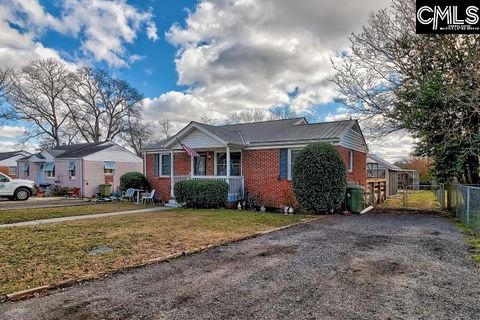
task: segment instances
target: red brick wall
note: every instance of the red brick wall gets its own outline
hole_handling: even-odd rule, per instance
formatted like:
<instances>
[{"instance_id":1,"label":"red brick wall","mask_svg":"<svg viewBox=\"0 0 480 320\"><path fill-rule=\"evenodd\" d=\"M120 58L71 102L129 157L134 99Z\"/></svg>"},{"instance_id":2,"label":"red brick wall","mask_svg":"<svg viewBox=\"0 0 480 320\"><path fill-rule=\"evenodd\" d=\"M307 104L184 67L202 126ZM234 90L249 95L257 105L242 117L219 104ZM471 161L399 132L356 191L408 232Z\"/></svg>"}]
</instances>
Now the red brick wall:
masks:
<instances>
[{"instance_id":1,"label":"red brick wall","mask_svg":"<svg viewBox=\"0 0 480 320\"><path fill-rule=\"evenodd\" d=\"M185 152L180 152L182 153L174 153L174 175L190 175L191 167L191 159L189 155ZM153 166L152 169L153 171Z\"/></svg>"},{"instance_id":2,"label":"red brick wall","mask_svg":"<svg viewBox=\"0 0 480 320\"><path fill-rule=\"evenodd\" d=\"M279 207L285 205L296 205L296 201L292 191L291 181L286 179L279 179L279 149L268 149L264 150L247 150L243 151L243 173L245 180L245 190L252 197L258 200L260 205ZM158 198L167 201L170 199L170 177L154 177L154 154L148 154L146 158L146 173L152 188L156 189L158 193ZM354 168L353 172L347 174L347 181L351 183L355 183L366 186L366 154L360 152L354 151ZM190 157L184 152L180 153L175 153L174 160L174 175L189 175L191 166ZM214 156L212 151L209 159L207 155L207 175L214 175ZM345 162L348 163L348 149L340 146L337 147Z\"/></svg>"},{"instance_id":3,"label":"red brick wall","mask_svg":"<svg viewBox=\"0 0 480 320\"><path fill-rule=\"evenodd\" d=\"M243 165L245 180L245 189L251 197L255 198L264 205L277 207L285 205L296 205L292 189L291 181L284 179L278 179L279 175L279 149L269 149L267 150L246 150L243 154ZM347 173L347 182L366 186L366 154L354 150L354 171ZM337 147L345 162L348 163L348 149L340 146Z\"/></svg>"},{"instance_id":4,"label":"red brick wall","mask_svg":"<svg viewBox=\"0 0 480 320\"><path fill-rule=\"evenodd\" d=\"M150 184L151 188L156 190L155 198L158 200L168 201L170 198L170 177L159 177L154 175L154 154L147 154L145 159L146 175ZM177 156L177 154L174 155Z\"/></svg>"},{"instance_id":5,"label":"red brick wall","mask_svg":"<svg viewBox=\"0 0 480 320\"><path fill-rule=\"evenodd\" d=\"M347 181L351 183L358 184L366 187L366 180L367 176L366 169L366 153L358 152L359 151L354 151L353 171L348 173L348 155L349 149L345 148L341 146L337 146L337 148L345 162L347 167Z\"/></svg>"},{"instance_id":6,"label":"red brick wall","mask_svg":"<svg viewBox=\"0 0 480 320\"><path fill-rule=\"evenodd\" d=\"M257 200L258 204L268 206L279 207L286 204L286 202L294 202L290 205L296 205L294 198L290 181L286 179L279 180L279 149L270 149L266 150L245 150L243 153L243 173L245 181L245 191L249 193L249 196Z\"/></svg>"},{"instance_id":7,"label":"red brick wall","mask_svg":"<svg viewBox=\"0 0 480 320\"><path fill-rule=\"evenodd\" d=\"M13 175L9 174L9 167L7 166L0 166L0 172L5 174L11 177L12 178L16 179L17 177L17 175Z\"/></svg>"}]
</instances>

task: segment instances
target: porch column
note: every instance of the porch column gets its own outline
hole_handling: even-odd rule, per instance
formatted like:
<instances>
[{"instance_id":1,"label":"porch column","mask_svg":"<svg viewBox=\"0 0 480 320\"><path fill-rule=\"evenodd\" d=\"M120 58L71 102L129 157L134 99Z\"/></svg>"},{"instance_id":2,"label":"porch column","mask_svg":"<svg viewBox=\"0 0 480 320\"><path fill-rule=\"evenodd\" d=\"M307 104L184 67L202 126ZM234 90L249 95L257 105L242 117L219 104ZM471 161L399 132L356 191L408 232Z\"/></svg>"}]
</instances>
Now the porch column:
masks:
<instances>
[{"instance_id":1,"label":"porch column","mask_svg":"<svg viewBox=\"0 0 480 320\"><path fill-rule=\"evenodd\" d=\"M194 174L194 158L193 156L189 157L191 158L191 167L190 176L192 177Z\"/></svg>"},{"instance_id":2,"label":"porch column","mask_svg":"<svg viewBox=\"0 0 480 320\"><path fill-rule=\"evenodd\" d=\"M226 166L227 164L226 173L227 177L230 177L231 173L231 168L230 161L231 163L230 154L230 148L228 145L226 148L226 159L227 163Z\"/></svg>"},{"instance_id":3,"label":"porch column","mask_svg":"<svg viewBox=\"0 0 480 320\"><path fill-rule=\"evenodd\" d=\"M172 148L171 153L171 164L170 169L171 187L171 196L173 199L174 195L174 152Z\"/></svg>"}]
</instances>

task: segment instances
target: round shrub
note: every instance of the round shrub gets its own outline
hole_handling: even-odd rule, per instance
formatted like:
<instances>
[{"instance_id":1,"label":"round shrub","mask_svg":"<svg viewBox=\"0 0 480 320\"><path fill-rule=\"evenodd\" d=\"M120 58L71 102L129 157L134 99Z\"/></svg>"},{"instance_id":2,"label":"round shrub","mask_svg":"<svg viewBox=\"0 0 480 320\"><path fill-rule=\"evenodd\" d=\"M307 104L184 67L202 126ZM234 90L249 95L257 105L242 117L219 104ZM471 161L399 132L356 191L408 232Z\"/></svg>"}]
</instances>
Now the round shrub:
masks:
<instances>
[{"instance_id":1,"label":"round shrub","mask_svg":"<svg viewBox=\"0 0 480 320\"><path fill-rule=\"evenodd\" d=\"M144 190L149 190L150 186L148 181L146 177L141 173L137 172L130 172L126 173L120 177L120 190L123 191L129 188L139 189Z\"/></svg>"},{"instance_id":2,"label":"round shrub","mask_svg":"<svg viewBox=\"0 0 480 320\"><path fill-rule=\"evenodd\" d=\"M175 183L174 192L177 203L185 203L187 207L196 208L215 208L224 207L226 204L228 196L228 184L222 180L188 180Z\"/></svg>"},{"instance_id":3,"label":"round shrub","mask_svg":"<svg viewBox=\"0 0 480 320\"><path fill-rule=\"evenodd\" d=\"M293 173L293 190L302 209L310 213L316 214L321 213L330 213L339 208L345 197L347 184L346 179L346 169L344 161L336 148L330 144L322 143L315 143L309 145L298 154L294 164Z\"/></svg>"}]
</instances>

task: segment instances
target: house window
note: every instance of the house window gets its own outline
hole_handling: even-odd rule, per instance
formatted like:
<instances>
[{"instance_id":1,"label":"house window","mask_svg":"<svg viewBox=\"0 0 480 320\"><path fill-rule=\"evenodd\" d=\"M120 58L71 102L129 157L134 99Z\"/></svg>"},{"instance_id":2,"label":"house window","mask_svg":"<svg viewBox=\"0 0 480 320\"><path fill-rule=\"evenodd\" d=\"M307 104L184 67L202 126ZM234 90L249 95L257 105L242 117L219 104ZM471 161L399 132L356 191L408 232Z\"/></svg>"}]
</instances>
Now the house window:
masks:
<instances>
[{"instance_id":1,"label":"house window","mask_svg":"<svg viewBox=\"0 0 480 320\"><path fill-rule=\"evenodd\" d=\"M10 166L9 169L9 175L15 175L16 177L17 173L17 166Z\"/></svg>"},{"instance_id":2,"label":"house window","mask_svg":"<svg viewBox=\"0 0 480 320\"><path fill-rule=\"evenodd\" d=\"M230 175L233 176L240 176L242 175L241 170L241 152L234 152L230 153ZM227 160L226 153L217 153L217 161L216 165L217 171L216 170L218 176L226 176L227 174Z\"/></svg>"},{"instance_id":3,"label":"house window","mask_svg":"<svg viewBox=\"0 0 480 320\"><path fill-rule=\"evenodd\" d=\"M349 150L348 153L348 170L349 172L353 172L354 162L354 152L353 150Z\"/></svg>"},{"instance_id":4,"label":"house window","mask_svg":"<svg viewBox=\"0 0 480 320\"><path fill-rule=\"evenodd\" d=\"M107 174L114 174L115 168L115 162L113 161L105 161L104 164L104 173Z\"/></svg>"},{"instance_id":5,"label":"house window","mask_svg":"<svg viewBox=\"0 0 480 320\"><path fill-rule=\"evenodd\" d=\"M23 171L25 176L28 177L30 175L29 168L29 164L30 163L27 162L23 163L22 168Z\"/></svg>"},{"instance_id":6,"label":"house window","mask_svg":"<svg viewBox=\"0 0 480 320\"><path fill-rule=\"evenodd\" d=\"M291 179L293 175L293 171L296 160L297 157L301 150L302 149L289 149L288 162L288 178Z\"/></svg>"},{"instance_id":7,"label":"house window","mask_svg":"<svg viewBox=\"0 0 480 320\"><path fill-rule=\"evenodd\" d=\"M76 165L74 161L72 161L68 163L68 167L69 177L71 179L75 179L76 177Z\"/></svg>"},{"instance_id":8,"label":"house window","mask_svg":"<svg viewBox=\"0 0 480 320\"><path fill-rule=\"evenodd\" d=\"M53 162L47 162L43 164L43 168L42 169L46 178L54 178L55 176L55 163Z\"/></svg>"},{"instance_id":9,"label":"house window","mask_svg":"<svg viewBox=\"0 0 480 320\"><path fill-rule=\"evenodd\" d=\"M205 176L206 174L206 155L203 154L194 158L194 175L197 176Z\"/></svg>"},{"instance_id":10,"label":"house window","mask_svg":"<svg viewBox=\"0 0 480 320\"><path fill-rule=\"evenodd\" d=\"M162 154L161 157L160 161L160 165L161 171L160 169L161 176L170 176L171 172L171 155L169 154Z\"/></svg>"}]
</instances>

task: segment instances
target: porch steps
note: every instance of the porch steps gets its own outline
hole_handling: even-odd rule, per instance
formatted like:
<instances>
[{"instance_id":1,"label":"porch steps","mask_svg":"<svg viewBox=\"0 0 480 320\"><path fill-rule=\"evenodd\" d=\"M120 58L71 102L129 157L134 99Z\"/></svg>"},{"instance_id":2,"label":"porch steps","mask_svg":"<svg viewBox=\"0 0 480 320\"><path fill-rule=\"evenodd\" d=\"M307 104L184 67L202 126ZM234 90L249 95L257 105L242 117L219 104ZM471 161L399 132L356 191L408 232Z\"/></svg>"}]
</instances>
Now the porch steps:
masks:
<instances>
[{"instance_id":1,"label":"porch steps","mask_svg":"<svg viewBox=\"0 0 480 320\"><path fill-rule=\"evenodd\" d=\"M169 199L169 200L165 205L166 207L175 208L180 208L181 206L181 205L177 203L175 199L171 198L173 199Z\"/></svg>"}]
</instances>

